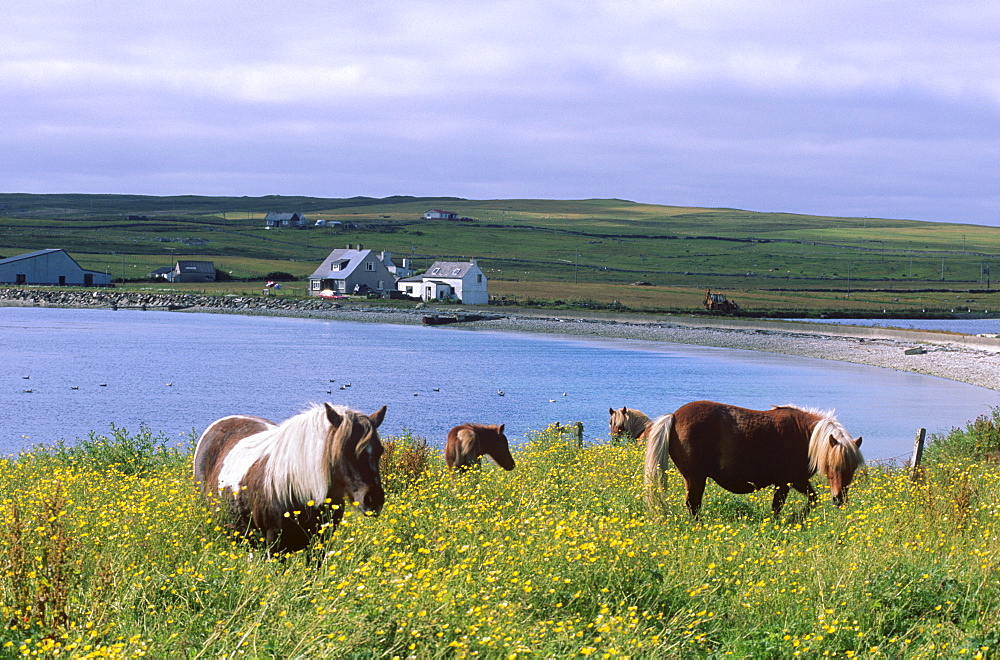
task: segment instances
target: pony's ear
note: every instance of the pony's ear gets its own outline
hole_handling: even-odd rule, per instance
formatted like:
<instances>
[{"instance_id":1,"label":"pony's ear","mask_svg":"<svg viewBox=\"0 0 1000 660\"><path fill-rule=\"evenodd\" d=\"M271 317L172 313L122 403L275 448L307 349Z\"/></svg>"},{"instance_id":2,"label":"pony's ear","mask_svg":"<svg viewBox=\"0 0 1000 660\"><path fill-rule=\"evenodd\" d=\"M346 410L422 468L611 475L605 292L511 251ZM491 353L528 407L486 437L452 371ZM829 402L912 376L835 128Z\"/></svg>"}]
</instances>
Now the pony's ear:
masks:
<instances>
[{"instance_id":1,"label":"pony's ear","mask_svg":"<svg viewBox=\"0 0 1000 660\"><path fill-rule=\"evenodd\" d=\"M379 427L383 421L386 413L387 407L385 404L379 410L369 416L372 423L375 428Z\"/></svg>"},{"instance_id":2,"label":"pony's ear","mask_svg":"<svg viewBox=\"0 0 1000 660\"><path fill-rule=\"evenodd\" d=\"M498 428L498 432L502 434L504 431L505 424L501 424Z\"/></svg>"},{"instance_id":3,"label":"pony's ear","mask_svg":"<svg viewBox=\"0 0 1000 660\"><path fill-rule=\"evenodd\" d=\"M831 446L837 446L838 443L836 437L835 439L834 435L830 434L828 437L828 441Z\"/></svg>"},{"instance_id":4,"label":"pony's ear","mask_svg":"<svg viewBox=\"0 0 1000 660\"><path fill-rule=\"evenodd\" d=\"M856 448L860 448L860 447L862 443L862 437L860 436L853 441L855 445Z\"/></svg>"},{"instance_id":5,"label":"pony's ear","mask_svg":"<svg viewBox=\"0 0 1000 660\"><path fill-rule=\"evenodd\" d=\"M332 405L327 402L324 403L327 417L331 424L334 428L338 428L342 421L342 416L334 409Z\"/></svg>"},{"instance_id":6,"label":"pony's ear","mask_svg":"<svg viewBox=\"0 0 1000 660\"><path fill-rule=\"evenodd\" d=\"M615 411L612 407L609 407L609 415L613 415Z\"/></svg>"}]
</instances>

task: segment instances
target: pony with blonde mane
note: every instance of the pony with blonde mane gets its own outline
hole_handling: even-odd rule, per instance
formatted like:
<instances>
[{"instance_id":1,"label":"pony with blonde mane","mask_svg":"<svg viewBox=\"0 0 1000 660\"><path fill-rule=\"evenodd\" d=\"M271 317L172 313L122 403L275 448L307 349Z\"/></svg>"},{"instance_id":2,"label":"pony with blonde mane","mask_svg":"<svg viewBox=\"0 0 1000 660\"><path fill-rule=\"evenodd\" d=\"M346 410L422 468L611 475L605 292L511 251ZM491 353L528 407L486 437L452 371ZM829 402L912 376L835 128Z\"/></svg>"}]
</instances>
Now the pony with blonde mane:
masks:
<instances>
[{"instance_id":1,"label":"pony with blonde mane","mask_svg":"<svg viewBox=\"0 0 1000 660\"><path fill-rule=\"evenodd\" d=\"M363 513L377 515L385 502L378 461L384 450L377 430L384 418L386 406L369 416L347 408L327 403L313 406L278 425L260 417L237 415L225 417L210 424L198 440L194 457L194 477L208 501L221 503L238 530L245 533L256 529L269 549L281 552L292 552L305 548L313 534L325 526L339 524L348 496Z\"/></svg>"},{"instance_id":2,"label":"pony with blonde mane","mask_svg":"<svg viewBox=\"0 0 1000 660\"><path fill-rule=\"evenodd\" d=\"M818 472L828 479L833 503L838 506L845 502L850 484L856 471L864 463L860 450L862 438L853 439L830 411L806 409L791 405L775 406L763 412L709 401L697 401L686 404L673 413L661 416L648 428L644 471L648 502L654 507L660 504L666 481L668 458L673 461L685 482L687 507L692 515L698 515L708 477L730 492L744 494L770 486L775 488L771 509L776 517L780 512L791 487L807 496L806 512L819 499L809 479Z\"/></svg>"},{"instance_id":3,"label":"pony with blonde mane","mask_svg":"<svg viewBox=\"0 0 1000 660\"><path fill-rule=\"evenodd\" d=\"M622 437L640 442L644 441L648 430L652 424L652 420L646 415L638 410L624 407L617 410L609 407L610 421L609 419L610 434L612 438Z\"/></svg>"}]
</instances>

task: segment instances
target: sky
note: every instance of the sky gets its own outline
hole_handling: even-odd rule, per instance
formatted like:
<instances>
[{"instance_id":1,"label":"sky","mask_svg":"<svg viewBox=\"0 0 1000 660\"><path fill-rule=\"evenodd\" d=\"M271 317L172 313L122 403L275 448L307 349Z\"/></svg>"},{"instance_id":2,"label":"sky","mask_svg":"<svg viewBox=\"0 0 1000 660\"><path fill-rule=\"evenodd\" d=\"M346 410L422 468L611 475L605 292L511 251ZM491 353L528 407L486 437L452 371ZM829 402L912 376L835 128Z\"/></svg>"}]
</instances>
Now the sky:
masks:
<instances>
[{"instance_id":1,"label":"sky","mask_svg":"<svg viewBox=\"0 0 1000 660\"><path fill-rule=\"evenodd\" d=\"M0 19L0 192L180 195L438 196L559 199L616 198L659 204L1000 225L1000 4L994 1L800 0L511 0L507 1L259 0L5 0Z\"/></svg>"}]
</instances>

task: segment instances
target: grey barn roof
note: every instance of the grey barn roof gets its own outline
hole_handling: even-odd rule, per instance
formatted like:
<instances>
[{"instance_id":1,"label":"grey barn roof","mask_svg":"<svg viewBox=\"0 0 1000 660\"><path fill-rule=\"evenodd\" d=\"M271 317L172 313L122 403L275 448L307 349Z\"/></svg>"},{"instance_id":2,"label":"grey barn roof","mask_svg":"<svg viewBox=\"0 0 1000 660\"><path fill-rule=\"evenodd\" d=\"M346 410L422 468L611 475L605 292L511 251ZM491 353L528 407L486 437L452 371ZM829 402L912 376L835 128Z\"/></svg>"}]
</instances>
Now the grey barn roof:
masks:
<instances>
[{"instance_id":1,"label":"grey barn roof","mask_svg":"<svg viewBox=\"0 0 1000 660\"><path fill-rule=\"evenodd\" d=\"M0 264L13 263L20 260L34 258L39 256L56 252L65 251L58 248L51 248L49 249L44 249L3 259L0 259Z\"/></svg>"}]
</instances>

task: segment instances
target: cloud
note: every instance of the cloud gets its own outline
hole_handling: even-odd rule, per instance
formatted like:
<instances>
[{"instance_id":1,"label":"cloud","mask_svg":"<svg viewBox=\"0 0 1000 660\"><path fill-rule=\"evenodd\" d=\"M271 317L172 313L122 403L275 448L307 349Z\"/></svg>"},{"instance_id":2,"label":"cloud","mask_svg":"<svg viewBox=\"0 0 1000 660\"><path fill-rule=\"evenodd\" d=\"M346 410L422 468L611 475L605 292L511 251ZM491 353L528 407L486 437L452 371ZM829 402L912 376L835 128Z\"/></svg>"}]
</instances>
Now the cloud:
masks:
<instances>
[{"instance_id":1,"label":"cloud","mask_svg":"<svg viewBox=\"0 0 1000 660\"><path fill-rule=\"evenodd\" d=\"M0 146L9 156L0 176L12 192L66 190L163 194L198 193L356 195L424 194L499 197L624 197L648 202L994 222L1000 73L995 68L1000 46L992 35L1000 10L986 3L942 2L918 6L893 0L874 4L843 0L828 3L684 1L504 2L215 2L140 0L125 4L11 0L0 33L0 91L6 100Z\"/></svg>"}]
</instances>

